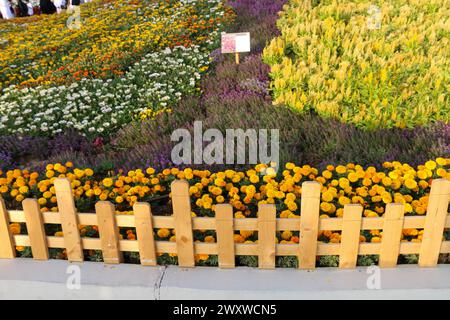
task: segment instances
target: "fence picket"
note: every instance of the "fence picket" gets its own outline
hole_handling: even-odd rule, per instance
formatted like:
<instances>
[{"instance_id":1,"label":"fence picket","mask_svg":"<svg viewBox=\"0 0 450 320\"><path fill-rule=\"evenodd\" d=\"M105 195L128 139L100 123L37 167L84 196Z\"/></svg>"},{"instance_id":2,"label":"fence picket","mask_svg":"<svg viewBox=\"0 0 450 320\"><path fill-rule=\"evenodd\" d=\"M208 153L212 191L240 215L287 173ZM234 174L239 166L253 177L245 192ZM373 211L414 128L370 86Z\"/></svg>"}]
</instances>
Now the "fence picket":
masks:
<instances>
[{"instance_id":1,"label":"fence picket","mask_svg":"<svg viewBox=\"0 0 450 320\"><path fill-rule=\"evenodd\" d=\"M233 220L233 209L231 205L227 204L216 205L216 215L215 213L216 224L217 242L218 248L219 268L235 268L235 252Z\"/></svg>"},{"instance_id":2,"label":"fence picket","mask_svg":"<svg viewBox=\"0 0 450 320\"><path fill-rule=\"evenodd\" d=\"M84 259L82 244L80 236L77 214L77 209L76 209L70 180L66 178L57 178L54 182L58 208L61 219L61 224L63 232L67 256L69 261L82 262Z\"/></svg>"},{"instance_id":3,"label":"fence picket","mask_svg":"<svg viewBox=\"0 0 450 320\"><path fill-rule=\"evenodd\" d=\"M16 253L13 236L11 232L9 227L10 223L8 213L3 198L0 197L0 259L6 259L15 258Z\"/></svg>"},{"instance_id":4,"label":"fence picket","mask_svg":"<svg viewBox=\"0 0 450 320\"><path fill-rule=\"evenodd\" d=\"M176 241L177 247L178 265L182 267L195 267L193 234L192 225L191 206L189 194L189 185L187 181L183 180L177 180L171 183L172 197L173 213L175 221Z\"/></svg>"},{"instance_id":5,"label":"fence picket","mask_svg":"<svg viewBox=\"0 0 450 320\"><path fill-rule=\"evenodd\" d=\"M300 269L314 269L316 264L317 241L319 226L320 202L320 197L321 185L317 182L304 182L302 185L301 210L300 233L299 250L298 257Z\"/></svg>"},{"instance_id":6,"label":"fence picket","mask_svg":"<svg viewBox=\"0 0 450 320\"><path fill-rule=\"evenodd\" d=\"M39 260L49 260L49 255L46 235L45 232L43 218L40 209L39 205L36 199L26 199L22 202L24 211L26 223L32 254L34 259Z\"/></svg>"},{"instance_id":7,"label":"fence picket","mask_svg":"<svg viewBox=\"0 0 450 320\"><path fill-rule=\"evenodd\" d=\"M384 222L381 246L379 260L379 266L382 268L391 268L396 266L399 254L400 248L400 243L404 220L404 205L400 203L389 203L386 207L386 211L384 217Z\"/></svg>"},{"instance_id":8,"label":"fence picket","mask_svg":"<svg viewBox=\"0 0 450 320\"><path fill-rule=\"evenodd\" d=\"M259 251L258 260L258 265L260 269L271 269L275 268L276 244L276 209L275 205L271 204L263 204L258 206L258 253Z\"/></svg>"},{"instance_id":9,"label":"fence picket","mask_svg":"<svg viewBox=\"0 0 450 320\"><path fill-rule=\"evenodd\" d=\"M123 256L119 246L119 230L116 224L115 217L115 208L113 204L107 201L98 201L95 206L98 222L98 226L102 250L103 259L105 263L112 264L117 264L123 261Z\"/></svg>"},{"instance_id":10,"label":"fence picket","mask_svg":"<svg viewBox=\"0 0 450 320\"><path fill-rule=\"evenodd\" d=\"M155 247L152 218L151 207L149 203L144 203L140 202L133 205L135 219L136 231L139 248L140 260L142 265L155 266L157 262Z\"/></svg>"},{"instance_id":11,"label":"fence picket","mask_svg":"<svg viewBox=\"0 0 450 320\"><path fill-rule=\"evenodd\" d=\"M359 247L359 240L361 227L362 215L362 206L358 204L349 204L344 206L344 211L342 231L340 248L339 263L339 268L355 268L356 266Z\"/></svg>"},{"instance_id":12,"label":"fence picket","mask_svg":"<svg viewBox=\"0 0 450 320\"><path fill-rule=\"evenodd\" d=\"M425 222L422 242L419 255L419 266L424 267L432 267L437 265L442 242L445 223L447 216L448 202L450 194L450 181L445 179L435 179L432 183Z\"/></svg>"}]
</instances>

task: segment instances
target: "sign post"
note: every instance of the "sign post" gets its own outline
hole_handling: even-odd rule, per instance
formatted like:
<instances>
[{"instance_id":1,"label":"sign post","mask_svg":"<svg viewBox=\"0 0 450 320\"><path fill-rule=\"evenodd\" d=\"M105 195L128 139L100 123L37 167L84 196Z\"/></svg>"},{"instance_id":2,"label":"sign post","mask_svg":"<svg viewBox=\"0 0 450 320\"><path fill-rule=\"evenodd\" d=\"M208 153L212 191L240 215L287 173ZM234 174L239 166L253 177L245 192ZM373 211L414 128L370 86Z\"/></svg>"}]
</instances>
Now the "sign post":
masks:
<instances>
[{"instance_id":1,"label":"sign post","mask_svg":"<svg viewBox=\"0 0 450 320\"><path fill-rule=\"evenodd\" d=\"M240 64L240 57L239 53L244 52L251 52L250 45L250 33L246 33L223 33L221 40L221 50L223 54L228 53L235 53L235 58L236 64Z\"/></svg>"}]
</instances>

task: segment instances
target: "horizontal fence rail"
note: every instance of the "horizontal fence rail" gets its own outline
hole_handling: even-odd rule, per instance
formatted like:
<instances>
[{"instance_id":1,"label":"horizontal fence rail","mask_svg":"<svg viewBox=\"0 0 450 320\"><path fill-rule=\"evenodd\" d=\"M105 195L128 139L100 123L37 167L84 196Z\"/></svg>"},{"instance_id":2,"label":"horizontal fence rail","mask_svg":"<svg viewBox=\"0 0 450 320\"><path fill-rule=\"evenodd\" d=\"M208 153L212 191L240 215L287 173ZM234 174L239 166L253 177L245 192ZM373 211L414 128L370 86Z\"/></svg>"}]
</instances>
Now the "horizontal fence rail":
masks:
<instances>
[{"instance_id":1,"label":"horizontal fence rail","mask_svg":"<svg viewBox=\"0 0 450 320\"><path fill-rule=\"evenodd\" d=\"M362 217L363 207L355 204L345 205L343 218L320 218L320 185L317 181L302 183L301 218L276 218L276 206L271 204L259 205L258 218L233 219L233 207L228 204L216 205L216 217L192 217L188 182L182 180L174 181L171 186L173 211L172 216L153 216L149 203L136 203L133 208L134 215L116 215L113 203L101 200L95 205L96 213L77 213L70 183L67 178L56 178L55 186L59 212L40 212L37 200L28 198L23 201L23 211L7 210L4 201L0 199L0 258L15 258L15 246L30 246L35 260L49 260L48 248L66 249L68 261L83 261L83 250L101 250L105 263L115 264L123 261L122 252L139 252L142 265L156 266L157 253L168 253L177 254L179 267L195 267L195 254L218 255L219 268L235 268L235 257L241 255L258 256L259 269L274 269L276 256L298 256L300 269L315 269L316 256L339 255L339 268L355 268L358 255L380 255L379 267L395 267L399 254L419 254L419 266L425 267L436 266L440 253L450 253L450 241L443 241L444 228L450 228L450 217L447 212L450 194L450 181L443 179L433 180L426 216L404 216L404 205L395 203L387 204L384 217ZM276 231L300 231L299 244L276 244ZM258 243L234 243L233 235L236 230L258 231ZM194 242L192 230L217 230L217 243ZM378 230L384 230L381 243L364 243L359 240L360 230ZM422 242L401 242L402 229L424 228ZM341 243L322 243L317 240L318 232L327 230L342 231ZM176 229L176 242L154 240L154 228ZM100 238L80 237L79 225L98 226ZM45 236L44 224L61 224L64 237ZM26 223L29 235L13 235L8 228L11 222ZM120 240L118 227L136 228L137 240Z\"/></svg>"}]
</instances>

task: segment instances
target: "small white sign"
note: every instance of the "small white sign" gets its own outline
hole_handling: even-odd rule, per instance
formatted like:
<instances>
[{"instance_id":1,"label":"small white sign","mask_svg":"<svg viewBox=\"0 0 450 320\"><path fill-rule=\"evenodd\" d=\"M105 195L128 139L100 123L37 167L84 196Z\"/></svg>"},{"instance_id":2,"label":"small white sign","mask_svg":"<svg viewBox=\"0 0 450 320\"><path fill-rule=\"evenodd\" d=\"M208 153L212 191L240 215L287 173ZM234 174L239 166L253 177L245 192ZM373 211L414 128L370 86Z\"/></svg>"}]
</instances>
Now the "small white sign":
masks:
<instances>
[{"instance_id":1,"label":"small white sign","mask_svg":"<svg viewBox=\"0 0 450 320\"><path fill-rule=\"evenodd\" d=\"M226 33L222 34L221 42L222 46L222 54L228 53L251 52L250 39L250 33Z\"/></svg>"}]
</instances>

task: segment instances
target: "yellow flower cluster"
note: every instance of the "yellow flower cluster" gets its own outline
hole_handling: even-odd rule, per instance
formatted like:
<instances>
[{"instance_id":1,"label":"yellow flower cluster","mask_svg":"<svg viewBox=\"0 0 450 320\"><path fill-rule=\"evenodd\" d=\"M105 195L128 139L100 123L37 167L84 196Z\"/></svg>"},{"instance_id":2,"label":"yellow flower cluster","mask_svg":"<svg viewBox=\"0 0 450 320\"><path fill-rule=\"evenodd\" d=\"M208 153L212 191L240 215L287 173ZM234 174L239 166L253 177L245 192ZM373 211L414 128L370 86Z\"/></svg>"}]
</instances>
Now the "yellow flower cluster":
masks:
<instances>
[{"instance_id":1,"label":"yellow flower cluster","mask_svg":"<svg viewBox=\"0 0 450 320\"><path fill-rule=\"evenodd\" d=\"M264 51L264 61L271 66L272 87L277 105L285 105L299 111L314 110L322 116L334 118L366 128L385 127L411 127L435 121L450 121L449 94L449 60L450 42L447 36L450 9L445 0L389 1L377 1L380 14L373 13L370 2L352 1L315 1L292 0L283 12L278 24L282 34L271 41ZM379 28L370 27L374 21L379 23Z\"/></svg>"},{"instance_id":2,"label":"yellow flower cluster","mask_svg":"<svg viewBox=\"0 0 450 320\"><path fill-rule=\"evenodd\" d=\"M54 180L57 176L70 178L76 204L79 212L93 211L95 203L100 200L112 201L116 205L117 213L124 214L133 214L132 209L133 204L139 201L159 201L170 198L170 183L176 179L185 179L190 183L189 192L192 203L192 216L214 216L215 205L222 203L229 203L234 207L234 218L256 217L258 204L276 204L278 218L297 218L301 215L300 206L303 181L317 181L322 184L320 210L321 218L342 217L344 205L352 203L363 205L365 217L383 216L386 204L393 202L404 204L406 215L425 215L432 180L439 178L450 179L450 158L437 158L415 168L398 162L386 162L378 169L372 166L365 168L357 164L337 165L329 165L321 171L308 165L298 166L292 163L286 163L284 171L277 173L273 168L263 164L257 165L252 169L245 171L227 170L213 173L207 170L201 170L170 168L157 172L152 168L134 170L127 172L112 173L106 177L99 176L90 168L74 168L72 163L47 165L45 174L18 169L0 173L0 194L6 202L9 209L20 208L22 199L29 197L37 198L42 211L57 211ZM235 235L235 241L241 243L258 241L254 232L242 230ZM278 237L281 243L298 243L298 232L284 231ZM323 241L340 242L340 232L324 231L319 236ZM175 232L168 229L159 229L156 234L160 240L175 241ZM405 240L421 241L421 230L412 229L403 231ZM361 236L361 241L380 241L382 234L376 229ZM214 234L207 233L197 237L198 241L215 242ZM135 239L134 230L127 230L126 238ZM13 225L14 232L20 232L20 226Z\"/></svg>"}]
</instances>

